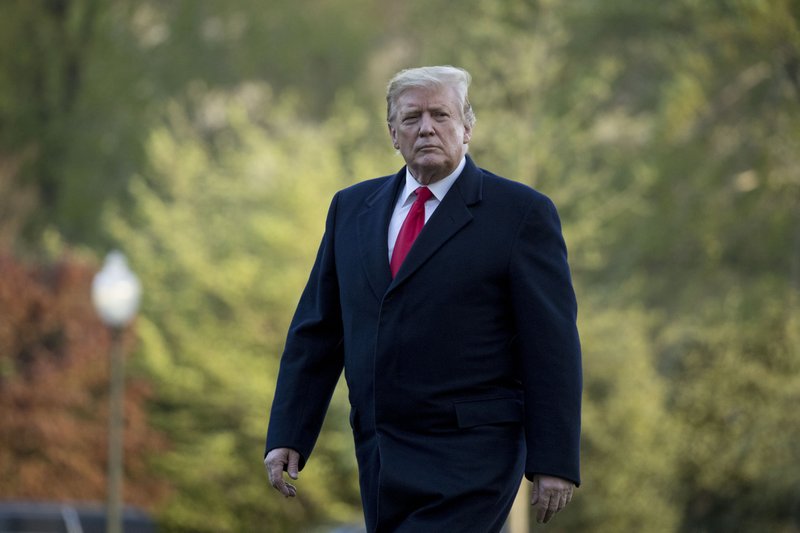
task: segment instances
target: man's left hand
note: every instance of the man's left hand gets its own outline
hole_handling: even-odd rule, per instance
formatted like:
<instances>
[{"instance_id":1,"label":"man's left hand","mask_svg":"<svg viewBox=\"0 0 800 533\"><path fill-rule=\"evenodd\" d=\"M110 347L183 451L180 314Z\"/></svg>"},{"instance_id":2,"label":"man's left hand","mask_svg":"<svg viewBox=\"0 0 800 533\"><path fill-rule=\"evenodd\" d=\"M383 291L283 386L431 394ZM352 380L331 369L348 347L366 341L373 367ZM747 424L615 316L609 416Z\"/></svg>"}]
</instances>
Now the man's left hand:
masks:
<instances>
[{"instance_id":1,"label":"man's left hand","mask_svg":"<svg viewBox=\"0 0 800 533\"><path fill-rule=\"evenodd\" d=\"M532 497L531 504L537 508L537 523L547 523L557 512L561 510L571 501L573 494L574 486L572 482L558 477L537 474L533 476Z\"/></svg>"}]
</instances>

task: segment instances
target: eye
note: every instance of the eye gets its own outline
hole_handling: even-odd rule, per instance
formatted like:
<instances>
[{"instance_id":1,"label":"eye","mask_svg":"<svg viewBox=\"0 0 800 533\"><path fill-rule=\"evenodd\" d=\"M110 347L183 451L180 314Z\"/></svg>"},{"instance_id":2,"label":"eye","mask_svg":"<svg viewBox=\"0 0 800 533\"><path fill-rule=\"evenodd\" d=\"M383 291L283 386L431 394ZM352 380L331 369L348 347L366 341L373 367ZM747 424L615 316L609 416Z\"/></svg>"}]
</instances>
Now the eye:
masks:
<instances>
[{"instance_id":1,"label":"eye","mask_svg":"<svg viewBox=\"0 0 800 533\"><path fill-rule=\"evenodd\" d=\"M402 118L402 123L405 124L412 124L418 120L419 116L419 115L415 114L411 114L413 115L407 115Z\"/></svg>"}]
</instances>

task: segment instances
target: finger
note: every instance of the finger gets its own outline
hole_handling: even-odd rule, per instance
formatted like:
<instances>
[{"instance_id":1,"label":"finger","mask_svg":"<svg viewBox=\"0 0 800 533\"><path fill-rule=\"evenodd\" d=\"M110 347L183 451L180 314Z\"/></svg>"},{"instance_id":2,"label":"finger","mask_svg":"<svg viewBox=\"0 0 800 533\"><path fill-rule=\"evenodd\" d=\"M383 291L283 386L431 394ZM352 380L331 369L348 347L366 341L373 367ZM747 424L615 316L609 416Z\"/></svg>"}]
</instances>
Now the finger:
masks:
<instances>
[{"instance_id":1,"label":"finger","mask_svg":"<svg viewBox=\"0 0 800 533\"><path fill-rule=\"evenodd\" d=\"M568 495L567 493L563 493L559 498L559 500L556 512L563 510L566 506L568 502Z\"/></svg>"},{"instance_id":2,"label":"finger","mask_svg":"<svg viewBox=\"0 0 800 533\"><path fill-rule=\"evenodd\" d=\"M285 482L283 477L284 465L285 465L284 461L277 459L271 459L267 464L269 479L272 486L282 494L287 497L295 496L297 490L291 485Z\"/></svg>"},{"instance_id":3,"label":"finger","mask_svg":"<svg viewBox=\"0 0 800 533\"><path fill-rule=\"evenodd\" d=\"M556 513L558 511L554 508L549 507L545 509L544 516L542 522L543 523L548 523Z\"/></svg>"},{"instance_id":4,"label":"finger","mask_svg":"<svg viewBox=\"0 0 800 533\"><path fill-rule=\"evenodd\" d=\"M292 450L289 453L287 472L292 479L298 479L299 464L299 460L300 456L298 452Z\"/></svg>"},{"instance_id":5,"label":"finger","mask_svg":"<svg viewBox=\"0 0 800 533\"><path fill-rule=\"evenodd\" d=\"M287 498L296 496L297 492L295 486L291 484L286 482L283 478L282 474L277 478L273 481L272 486Z\"/></svg>"},{"instance_id":6,"label":"finger","mask_svg":"<svg viewBox=\"0 0 800 533\"><path fill-rule=\"evenodd\" d=\"M561 499L560 493L548 493L548 502L546 506L543 521L543 523L548 523L557 512L558 512Z\"/></svg>"},{"instance_id":7,"label":"finger","mask_svg":"<svg viewBox=\"0 0 800 533\"><path fill-rule=\"evenodd\" d=\"M537 523L543 523L547 521L547 514L549 503L550 494L546 494L539 497L537 505Z\"/></svg>"},{"instance_id":8,"label":"finger","mask_svg":"<svg viewBox=\"0 0 800 533\"><path fill-rule=\"evenodd\" d=\"M272 462L273 464L274 460L268 456L263 461L266 472L267 472L268 478L271 484L273 484L274 483L272 467Z\"/></svg>"},{"instance_id":9,"label":"finger","mask_svg":"<svg viewBox=\"0 0 800 533\"><path fill-rule=\"evenodd\" d=\"M281 460L274 458L266 462L270 481L273 485L280 480L282 481L282 477L284 462Z\"/></svg>"},{"instance_id":10,"label":"finger","mask_svg":"<svg viewBox=\"0 0 800 533\"><path fill-rule=\"evenodd\" d=\"M532 482L532 491L531 505L535 505L534 506L538 503L539 499L539 490L538 477L534 477L533 481Z\"/></svg>"},{"instance_id":11,"label":"finger","mask_svg":"<svg viewBox=\"0 0 800 533\"><path fill-rule=\"evenodd\" d=\"M282 469L271 464L269 472L269 479L272 486L276 489L283 492L283 485L286 483L283 479Z\"/></svg>"},{"instance_id":12,"label":"finger","mask_svg":"<svg viewBox=\"0 0 800 533\"><path fill-rule=\"evenodd\" d=\"M291 497L295 497L297 493L297 490L295 486L291 484L284 481L284 488L285 490L281 492L283 493L285 497L289 498Z\"/></svg>"}]
</instances>

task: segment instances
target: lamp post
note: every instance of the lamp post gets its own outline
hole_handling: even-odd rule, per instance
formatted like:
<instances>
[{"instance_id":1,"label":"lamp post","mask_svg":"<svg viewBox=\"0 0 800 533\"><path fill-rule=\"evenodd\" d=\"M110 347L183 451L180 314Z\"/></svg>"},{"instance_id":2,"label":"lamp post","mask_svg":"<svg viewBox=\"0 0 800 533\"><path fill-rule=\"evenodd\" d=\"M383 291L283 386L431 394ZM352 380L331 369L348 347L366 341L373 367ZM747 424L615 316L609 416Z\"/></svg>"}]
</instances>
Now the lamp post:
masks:
<instances>
[{"instance_id":1,"label":"lamp post","mask_svg":"<svg viewBox=\"0 0 800 533\"><path fill-rule=\"evenodd\" d=\"M113 251L107 255L102 269L94 278L92 284L92 301L101 319L111 330L110 379L109 447L108 452L108 476L106 529L107 533L122 533L122 494L124 401L124 362L122 350L121 336L123 329L134 317L138 308L141 292L141 287L137 278L128 267L125 256L120 251Z\"/></svg>"}]
</instances>

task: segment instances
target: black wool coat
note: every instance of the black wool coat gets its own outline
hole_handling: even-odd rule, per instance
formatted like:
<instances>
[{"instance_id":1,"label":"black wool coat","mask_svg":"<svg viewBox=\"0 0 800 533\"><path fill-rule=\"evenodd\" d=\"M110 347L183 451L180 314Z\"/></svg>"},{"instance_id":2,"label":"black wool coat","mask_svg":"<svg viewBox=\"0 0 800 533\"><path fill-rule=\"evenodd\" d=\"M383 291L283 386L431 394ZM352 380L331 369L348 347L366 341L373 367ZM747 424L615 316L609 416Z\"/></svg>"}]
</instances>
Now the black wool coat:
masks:
<instances>
[{"instance_id":1,"label":"black wool coat","mask_svg":"<svg viewBox=\"0 0 800 533\"><path fill-rule=\"evenodd\" d=\"M478 168L468 155L465 168L421 232L394 280L390 274L386 231L406 172L359 183L336 194L330 207L321 246L292 323L283 354L268 429L267 450L285 446L301 452L301 468L311 454L336 382L344 368L348 388L364 515L369 532L488 532L500 530L523 477L538 473L559 476L579 484L580 403L582 383L580 345L576 325L577 308L557 211L550 199L530 188Z\"/></svg>"}]
</instances>

